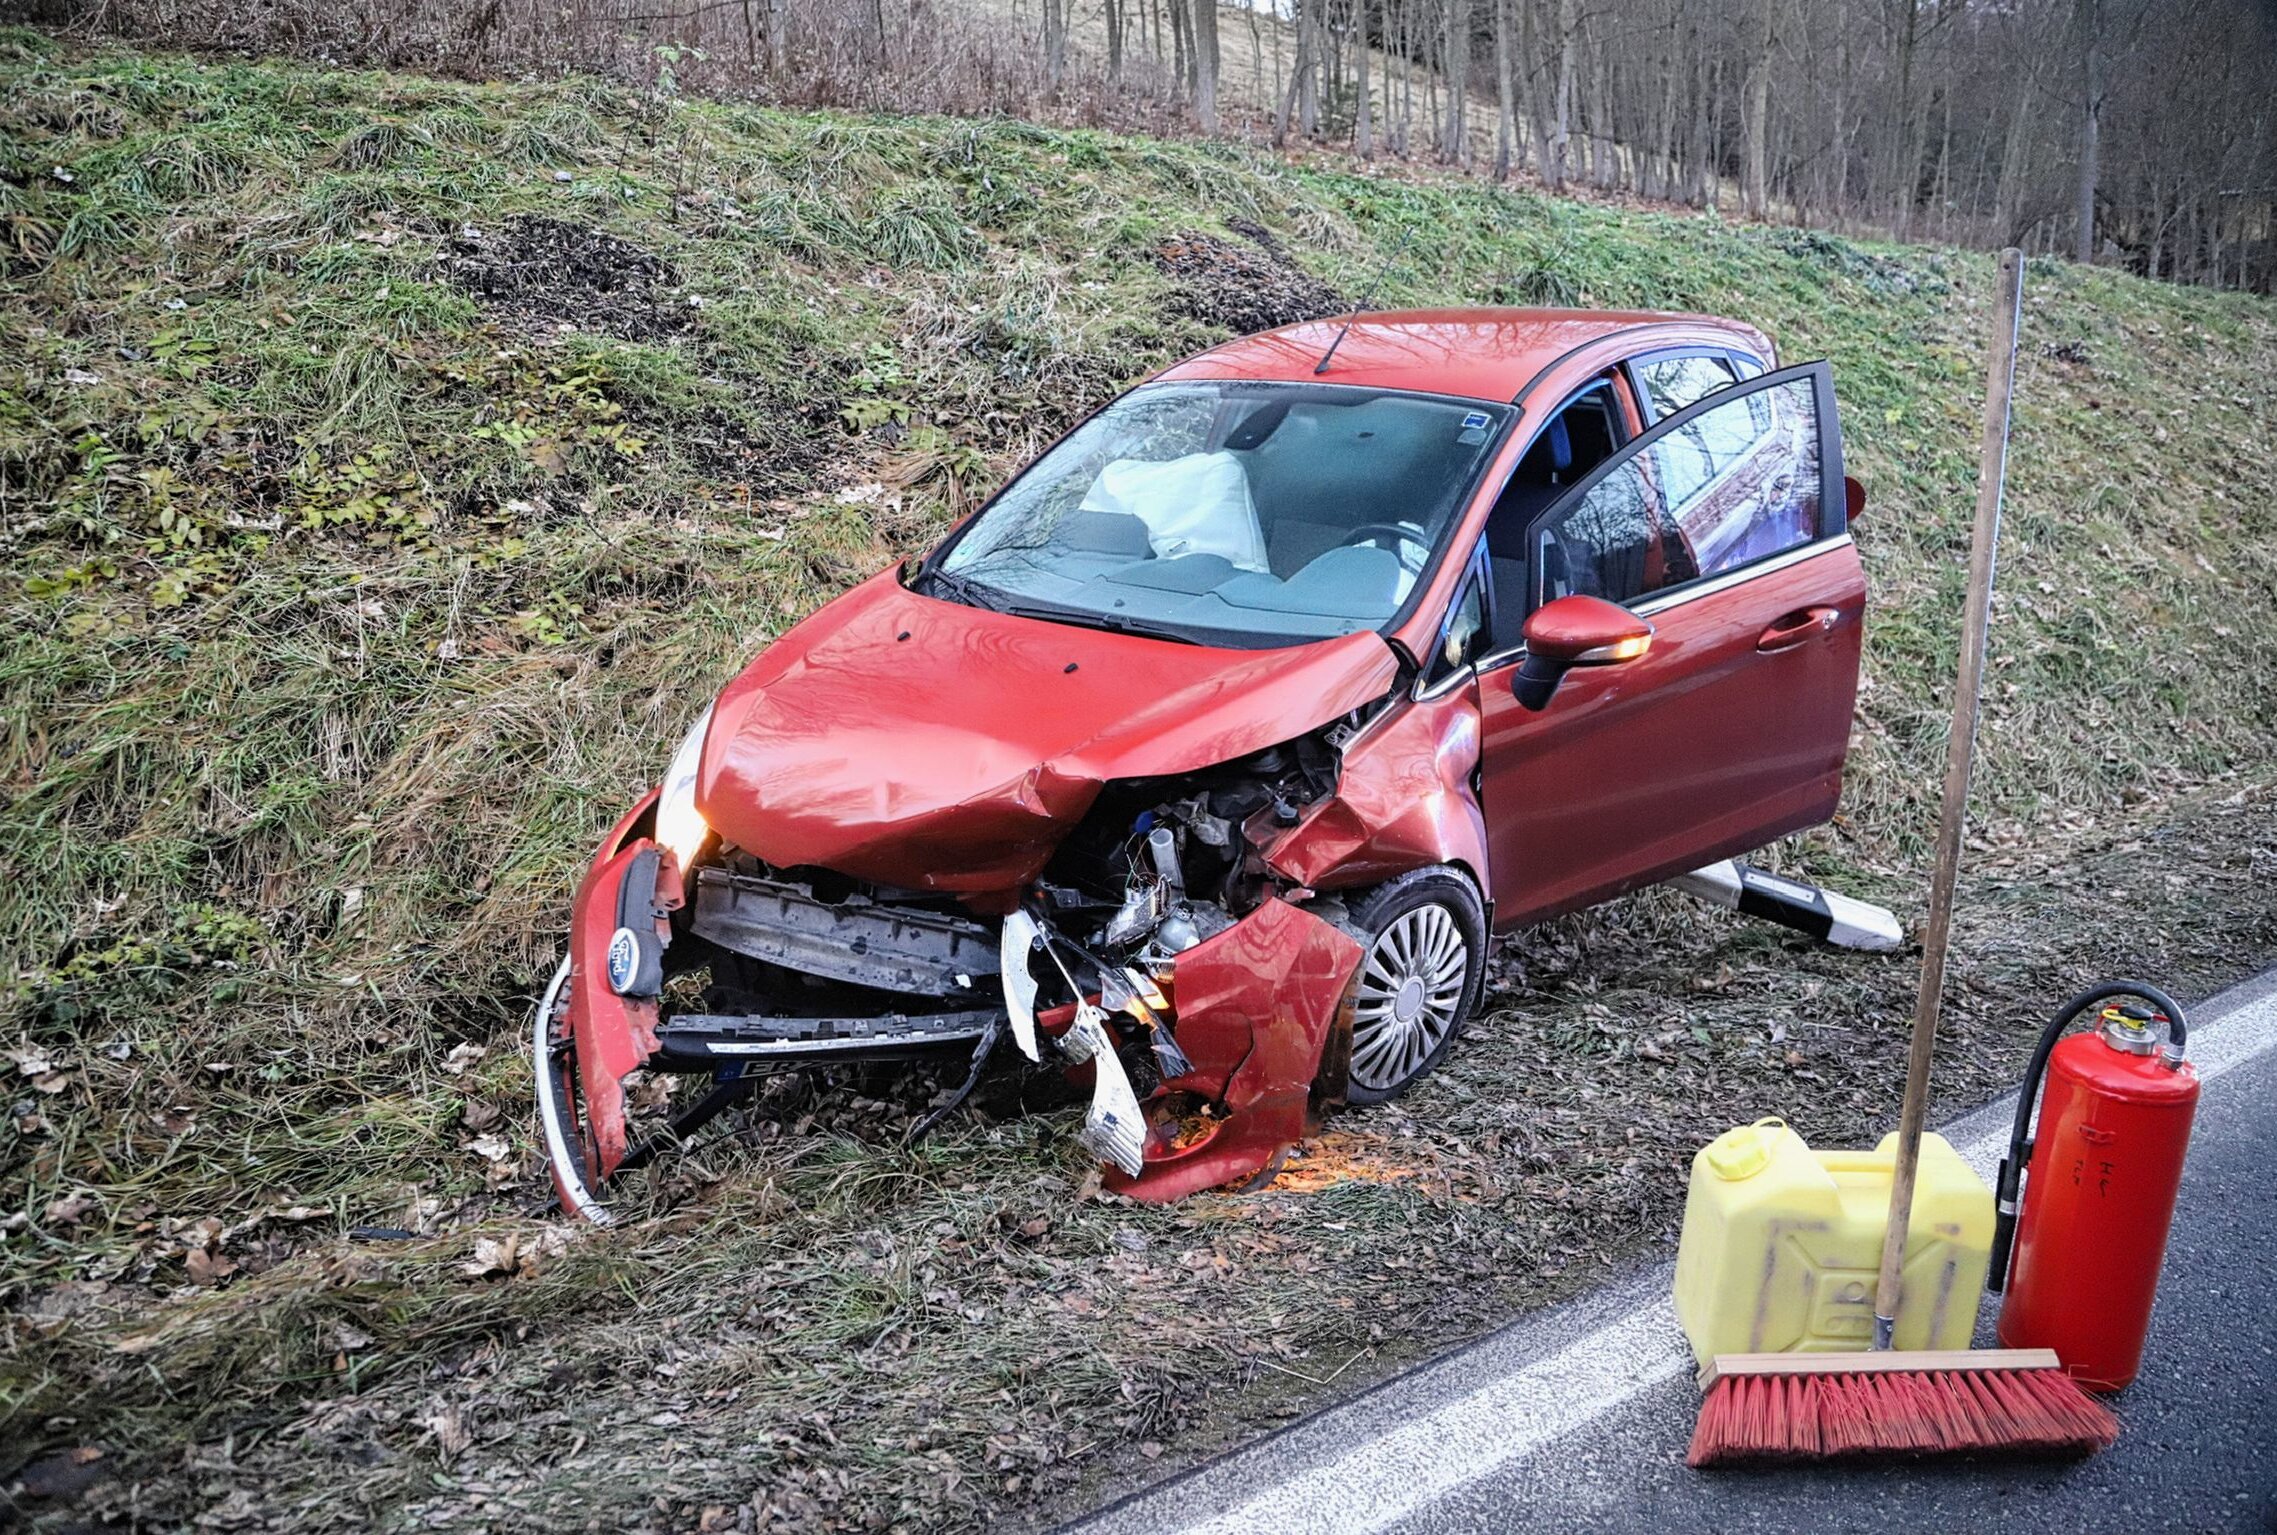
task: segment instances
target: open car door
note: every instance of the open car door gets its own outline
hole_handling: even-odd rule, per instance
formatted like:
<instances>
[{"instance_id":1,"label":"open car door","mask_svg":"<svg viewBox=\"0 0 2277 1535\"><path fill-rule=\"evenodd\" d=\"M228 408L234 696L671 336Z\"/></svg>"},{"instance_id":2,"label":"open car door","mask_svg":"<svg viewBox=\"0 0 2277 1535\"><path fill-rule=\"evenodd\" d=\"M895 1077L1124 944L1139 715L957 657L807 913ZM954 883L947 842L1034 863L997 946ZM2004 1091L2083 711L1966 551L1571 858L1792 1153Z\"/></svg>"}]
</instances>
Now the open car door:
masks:
<instances>
[{"instance_id":1,"label":"open car door","mask_svg":"<svg viewBox=\"0 0 2277 1535\"><path fill-rule=\"evenodd\" d=\"M1482 795L1498 926L1524 925L1731 856L1831 817L1837 802L1855 698L1865 583L1848 527L1840 434L1829 367L1819 361L1733 384L1665 419L1597 467L1528 525L1520 595L1528 610L1572 592L1601 597L1648 619L1654 630L1648 654L1625 665L1570 672L1540 713L1519 705L1511 691L1521 653L1491 658L1481 667ZM1513 595L1498 581L1497 604Z\"/></svg>"}]
</instances>

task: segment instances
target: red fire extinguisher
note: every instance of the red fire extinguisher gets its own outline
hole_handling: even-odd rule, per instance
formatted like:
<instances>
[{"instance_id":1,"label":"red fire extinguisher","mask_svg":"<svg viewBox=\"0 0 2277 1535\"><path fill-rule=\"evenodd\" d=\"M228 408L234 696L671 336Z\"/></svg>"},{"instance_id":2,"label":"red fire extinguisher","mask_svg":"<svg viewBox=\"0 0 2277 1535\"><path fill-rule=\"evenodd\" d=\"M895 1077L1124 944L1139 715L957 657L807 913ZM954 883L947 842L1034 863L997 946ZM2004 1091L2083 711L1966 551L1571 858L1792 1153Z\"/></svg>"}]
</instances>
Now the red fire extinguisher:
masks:
<instances>
[{"instance_id":1,"label":"red fire extinguisher","mask_svg":"<svg viewBox=\"0 0 2277 1535\"><path fill-rule=\"evenodd\" d=\"M2184 1055L2187 1022L2181 1007L2157 987L2129 979L2095 987L2069 1000L2044 1030L2024 1078L2008 1154L1998 1170L1997 1217L1987 1288L2006 1292L1997 1330L2003 1346L2052 1348L2070 1374L2092 1390L2117 1391L2137 1375L2201 1085ZM2074 1020L2094 1009L2097 1027L2062 1038ZM2037 1135L2031 1133L2034 1098L2041 1098Z\"/></svg>"}]
</instances>

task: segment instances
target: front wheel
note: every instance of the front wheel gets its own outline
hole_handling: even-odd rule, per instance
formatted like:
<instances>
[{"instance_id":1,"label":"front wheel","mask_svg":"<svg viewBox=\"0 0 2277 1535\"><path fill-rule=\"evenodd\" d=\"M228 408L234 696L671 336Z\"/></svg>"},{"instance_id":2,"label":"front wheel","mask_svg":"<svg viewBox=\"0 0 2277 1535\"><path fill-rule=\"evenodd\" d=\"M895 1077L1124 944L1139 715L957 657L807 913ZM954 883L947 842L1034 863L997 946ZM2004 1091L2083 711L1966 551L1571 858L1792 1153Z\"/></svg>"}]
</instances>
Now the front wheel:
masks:
<instances>
[{"instance_id":1,"label":"front wheel","mask_svg":"<svg viewBox=\"0 0 2277 1535\"><path fill-rule=\"evenodd\" d=\"M1371 890L1352 909L1352 922L1366 946L1355 1002L1347 1100L1359 1104L1380 1103L1398 1095L1435 1067L1465 1023L1482 988L1486 944L1484 909L1470 880L1452 868L1436 867L1412 872Z\"/></svg>"}]
</instances>

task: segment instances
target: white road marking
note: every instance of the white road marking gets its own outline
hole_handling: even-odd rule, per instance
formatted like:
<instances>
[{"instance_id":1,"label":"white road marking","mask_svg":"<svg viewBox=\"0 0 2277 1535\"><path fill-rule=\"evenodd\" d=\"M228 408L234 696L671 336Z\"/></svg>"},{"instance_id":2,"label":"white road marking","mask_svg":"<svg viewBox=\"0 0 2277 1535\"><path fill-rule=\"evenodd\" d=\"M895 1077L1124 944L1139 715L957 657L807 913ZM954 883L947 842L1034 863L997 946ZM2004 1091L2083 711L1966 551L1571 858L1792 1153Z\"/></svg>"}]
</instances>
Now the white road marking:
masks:
<instances>
[{"instance_id":1,"label":"white road marking","mask_svg":"<svg viewBox=\"0 0 2277 1535\"><path fill-rule=\"evenodd\" d=\"M1361 1535L1384 1528L1689 1370L1692 1362L1664 1285L1652 1299L1556 1351L1378 1437L1355 1443L1340 1456L1262 1489L1212 1518L1183 1526L1186 1535L1248 1535L1259 1529L1314 1535ZM2277 988L2256 981L2212 1001L2189 1036L2188 1053L2202 1081L2209 1083L2277 1046ZM2013 1096L1947 1126L1960 1152L1989 1182L2005 1150Z\"/></svg>"}]
</instances>

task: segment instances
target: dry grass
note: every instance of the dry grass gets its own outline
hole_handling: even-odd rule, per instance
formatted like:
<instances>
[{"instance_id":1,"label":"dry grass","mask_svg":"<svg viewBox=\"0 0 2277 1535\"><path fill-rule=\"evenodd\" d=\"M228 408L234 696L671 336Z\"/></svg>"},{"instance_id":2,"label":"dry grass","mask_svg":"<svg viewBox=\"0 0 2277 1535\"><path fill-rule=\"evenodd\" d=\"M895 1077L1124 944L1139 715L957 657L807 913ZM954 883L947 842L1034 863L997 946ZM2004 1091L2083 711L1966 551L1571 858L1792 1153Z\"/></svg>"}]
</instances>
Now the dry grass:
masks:
<instances>
[{"instance_id":1,"label":"dry grass","mask_svg":"<svg viewBox=\"0 0 2277 1535\"><path fill-rule=\"evenodd\" d=\"M93 1492L24 1505L52 1525L104 1512L308 1529L411 1520L501 1528L660 1527L959 1528L1034 1516L1085 1479L1158 1467L1302 1401L1557 1295L1663 1239L1691 1144L1769 1106L1823 1139L1865 1139L1888 1109L1909 966L1817 951L1658 894L1528 936L1503 967L1499 1007L1441 1076L1394 1109L1341 1116L1276 1189L1151 1211L1093 1200L1063 1111L1015 1112L1019 1083L918 1153L896 1143L930 1079L889 1075L783 1085L739 1142L717 1142L648 1184L649 1219L572 1241L521 1215L536 1193L518 1015L559 941L574 869L712 689L799 614L938 532L954 507L1120 383L1213 337L1161 255L1254 220L1315 280L1344 289L1412 229L1387 301L1561 301L1724 310L1836 365L1856 472L1876 498L1860 532L1876 591L1847 812L1783 857L1912 913L1962 576L1986 261L1347 173L1208 148L1007 124L801 115L677 102L581 80L498 87L71 49L0 31L0 529L10 578L0 593L0 956L12 1113L0 1133L1 1461L96 1446L95 1472L34 1461L35 1487L94 1474ZM2203 991L2269 956L2275 474L2259 443L2277 371L2277 321L2266 303L2036 265L1946 1101L2001 1083L2039 1012L2074 978L2130 967ZM591 273L503 304L463 273L466 226L489 242L535 218L603 233L659 262L633 311L596 304Z\"/></svg>"}]
</instances>

